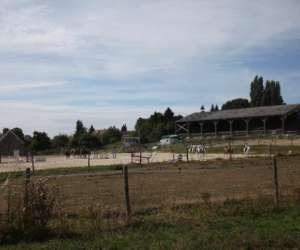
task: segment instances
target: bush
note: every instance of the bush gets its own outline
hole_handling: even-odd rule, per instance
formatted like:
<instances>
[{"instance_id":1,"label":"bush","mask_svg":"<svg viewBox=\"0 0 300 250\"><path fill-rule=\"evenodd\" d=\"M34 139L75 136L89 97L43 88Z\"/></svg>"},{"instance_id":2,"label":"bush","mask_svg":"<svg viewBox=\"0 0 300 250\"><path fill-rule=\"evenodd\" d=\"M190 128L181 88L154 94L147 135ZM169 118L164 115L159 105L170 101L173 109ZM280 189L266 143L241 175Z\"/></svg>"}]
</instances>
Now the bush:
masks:
<instances>
[{"instance_id":1,"label":"bush","mask_svg":"<svg viewBox=\"0 0 300 250\"><path fill-rule=\"evenodd\" d=\"M36 182L31 182L27 187L27 193L24 194L24 204L22 216L23 226L24 232L26 232L30 235L37 235L42 234L48 231L48 227L49 221L54 217L54 211L55 199L54 195L50 190L44 181L39 180Z\"/></svg>"},{"instance_id":2,"label":"bush","mask_svg":"<svg viewBox=\"0 0 300 250\"><path fill-rule=\"evenodd\" d=\"M14 207L10 209L9 214L7 214L7 222L5 226L6 227L2 227L2 235L0 235L0 242L15 242L21 240L41 240L48 236L50 232L49 223L54 218L55 212L55 207L56 199L55 195L57 191L54 187L52 190L47 186L45 181L37 180L29 183L25 186L23 195L23 199L19 198Z\"/></svg>"}]
</instances>

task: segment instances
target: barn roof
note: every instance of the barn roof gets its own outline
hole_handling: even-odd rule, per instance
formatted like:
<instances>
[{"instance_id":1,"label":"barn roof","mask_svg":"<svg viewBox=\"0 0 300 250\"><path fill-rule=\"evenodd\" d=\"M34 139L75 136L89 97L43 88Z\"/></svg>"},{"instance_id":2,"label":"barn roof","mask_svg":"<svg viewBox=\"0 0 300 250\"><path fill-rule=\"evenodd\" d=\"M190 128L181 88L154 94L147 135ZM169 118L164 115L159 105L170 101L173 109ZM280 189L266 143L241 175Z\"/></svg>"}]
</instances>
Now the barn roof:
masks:
<instances>
[{"instance_id":1,"label":"barn roof","mask_svg":"<svg viewBox=\"0 0 300 250\"><path fill-rule=\"evenodd\" d=\"M226 110L209 112L200 112L194 113L183 118L177 121L177 123L192 122L210 121L223 120L236 119L259 118L277 116L281 116L288 115L295 112L300 111L300 104L296 104L294 105L282 105L272 106L260 107L246 108Z\"/></svg>"},{"instance_id":2,"label":"barn roof","mask_svg":"<svg viewBox=\"0 0 300 250\"><path fill-rule=\"evenodd\" d=\"M22 144L24 144L24 141L11 130L10 130L1 136L0 137L0 146L1 144L7 136L12 135L17 139L15 140L17 140Z\"/></svg>"}]
</instances>

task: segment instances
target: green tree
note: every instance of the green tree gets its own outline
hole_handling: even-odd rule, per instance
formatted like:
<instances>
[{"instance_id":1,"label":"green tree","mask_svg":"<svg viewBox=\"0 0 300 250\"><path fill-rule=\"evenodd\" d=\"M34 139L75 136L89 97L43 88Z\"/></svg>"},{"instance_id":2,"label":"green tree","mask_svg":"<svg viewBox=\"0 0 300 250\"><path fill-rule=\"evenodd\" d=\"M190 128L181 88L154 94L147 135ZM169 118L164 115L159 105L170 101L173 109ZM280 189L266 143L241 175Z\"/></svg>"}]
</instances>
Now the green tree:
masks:
<instances>
[{"instance_id":1,"label":"green tree","mask_svg":"<svg viewBox=\"0 0 300 250\"><path fill-rule=\"evenodd\" d=\"M141 140L143 143L150 142L154 142L160 140L163 135L174 134L175 132L175 122L183 117L181 115L177 115L175 116L172 110L168 108L167 108L164 114L158 113L160 112L155 112L148 118L139 118L136 123L135 128L137 137L140 132Z\"/></svg>"},{"instance_id":2,"label":"green tree","mask_svg":"<svg viewBox=\"0 0 300 250\"><path fill-rule=\"evenodd\" d=\"M272 93L273 91L273 87L272 87L273 85L271 81L266 81L266 83L263 95L261 106L268 106L272 105L272 101L274 94Z\"/></svg>"},{"instance_id":3,"label":"green tree","mask_svg":"<svg viewBox=\"0 0 300 250\"><path fill-rule=\"evenodd\" d=\"M33 139L32 136L28 135L26 135L24 136L25 148L28 150L30 150L30 147Z\"/></svg>"},{"instance_id":4,"label":"green tree","mask_svg":"<svg viewBox=\"0 0 300 250\"><path fill-rule=\"evenodd\" d=\"M165 117L167 121L172 121L174 118L174 113L169 107L165 110L164 114L164 118Z\"/></svg>"},{"instance_id":5,"label":"green tree","mask_svg":"<svg viewBox=\"0 0 300 250\"><path fill-rule=\"evenodd\" d=\"M94 128L92 124L88 131L89 134L91 134L95 133L95 129Z\"/></svg>"},{"instance_id":6,"label":"green tree","mask_svg":"<svg viewBox=\"0 0 300 250\"><path fill-rule=\"evenodd\" d=\"M101 147L101 143L100 138L97 137L97 135L89 133L86 133L82 135L80 139L80 147L83 147L89 149L95 149Z\"/></svg>"},{"instance_id":7,"label":"green tree","mask_svg":"<svg viewBox=\"0 0 300 250\"><path fill-rule=\"evenodd\" d=\"M140 135L141 139L141 140L143 143L146 142L151 141L150 137L148 136L151 134L152 126L154 124L150 124L150 123L149 119L145 119L140 117L137 121L135 126L136 136Z\"/></svg>"},{"instance_id":8,"label":"green tree","mask_svg":"<svg viewBox=\"0 0 300 250\"><path fill-rule=\"evenodd\" d=\"M24 141L24 134L22 129L17 127L13 128L12 130L18 137Z\"/></svg>"},{"instance_id":9,"label":"green tree","mask_svg":"<svg viewBox=\"0 0 300 250\"><path fill-rule=\"evenodd\" d=\"M79 137L88 132L87 131L87 130L83 124L84 123L80 120L79 119L76 123L76 128L75 132L74 137Z\"/></svg>"},{"instance_id":10,"label":"green tree","mask_svg":"<svg viewBox=\"0 0 300 250\"><path fill-rule=\"evenodd\" d=\"M52 141L52 146L55 148L68 148L69 146L70 140L68 135L62 134L61 134L54 136L54 137Z\"/></svg>"},{"instance_id":11,"label":"green tree","mask_svg":"<svg viewBox=\"0 0 300 250\"><path fill-rule=\"evenodd\" d=\"M128 132L127 131L127 125L125 124L123 124L121 128L121 132L124 133Z\"/></svg>"},{"instance_id":12,"label":"green tree","mask_svg":"<svg viewBox=\"0 0 300 250\"><path fill-rule=\"evenodd\" d=\"M264 92L264 88L263 77L255 76L254 80L251 82L250 91L251 106L255 107L260 106L261 106L263 99Z\"/></svg>"},{"instance_id":13,"label":"green tree","mask_svg":"<svg viewBox=\"0 0 300 250\"><path fill-rule=\"evenodd\" d=\"M282 105L284 103L281 93L281 87L279 82L277 81L271 81L271 85L272 89L271 94L271 105Z\"/></svg>"},{"instance_id":14,"label":"green tree","mask_svg":"<svg viewBox=\"0 0 300 250\"><path fill-rule=\"evenodd\" d=\"M110 127L102 134L101 139L102 137L102 144L105 145L115 143L121 141L122 135L121 131L117 128L113 126L114 127Z\"/></svg>"},{"instance_id":15,"label":"green tree","mask_svg":"<svg viewBox=\"0 0 300 250\"><path fill-rule=\"evenodd\" d=\"M51 148L51 141L47 133L43 132L34 131L32 140L30 146L31 150L35 152L46 150Z\"/></svg>"},{"instance_id":16,"label":"green tree","mask_svg":"<svg viewBox=\"0 0 300 250\"><path fill-rule=\"evenodd\" d=\"M238 98L236 99L235 99L228 101L224 104L222 106L222 110L236 109L247 108L251 106L248 100L249 99Z\"/></svg>"}]
</instances>

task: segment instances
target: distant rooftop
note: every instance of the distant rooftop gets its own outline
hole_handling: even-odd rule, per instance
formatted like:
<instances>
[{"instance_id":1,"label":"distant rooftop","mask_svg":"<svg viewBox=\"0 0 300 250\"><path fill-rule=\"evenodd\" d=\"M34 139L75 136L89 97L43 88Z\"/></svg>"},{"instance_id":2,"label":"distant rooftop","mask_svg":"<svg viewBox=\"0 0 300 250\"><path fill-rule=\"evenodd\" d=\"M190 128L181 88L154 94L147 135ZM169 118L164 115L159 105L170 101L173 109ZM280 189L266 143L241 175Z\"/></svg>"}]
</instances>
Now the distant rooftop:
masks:
<instances>
[{"instance_id":1,"label":"distant rooftop","mask_svg":"<svg viewBox=\"0 0 300 250\"><path fill-rule=\"evenodd\" d=\"M277 116L281 116L288 115L295 112L300 111L300 104L295 104L293 105L280 105L272 106L258 107L248 108L234 109L217 111L207 112L200 112L194 113L183 118L177 121L177 123L192 122L208 121L221 120L240 119L255 118L259 118Z\"/></svg>"}]
</instances>

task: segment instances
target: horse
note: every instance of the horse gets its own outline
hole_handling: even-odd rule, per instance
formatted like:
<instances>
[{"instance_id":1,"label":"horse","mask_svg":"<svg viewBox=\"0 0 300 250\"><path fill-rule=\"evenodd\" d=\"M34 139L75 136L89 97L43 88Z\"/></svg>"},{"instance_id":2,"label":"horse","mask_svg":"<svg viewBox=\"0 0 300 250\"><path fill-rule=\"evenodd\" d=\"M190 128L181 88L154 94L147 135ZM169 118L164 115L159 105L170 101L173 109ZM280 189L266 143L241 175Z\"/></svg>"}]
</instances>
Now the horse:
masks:
<instances>
[{"instance_id":1,"label":"horse","mask_svg":"<svg viewBox=\"0 0 300 250\"><path fill-rule=\"evenodd\" d=\"M230 146L226 146L224 149L224 158L228 158L227 157L229 154L229 159L232 159L232 155L234 152L233 148Z\"/></svg>"}]
</instances>

